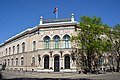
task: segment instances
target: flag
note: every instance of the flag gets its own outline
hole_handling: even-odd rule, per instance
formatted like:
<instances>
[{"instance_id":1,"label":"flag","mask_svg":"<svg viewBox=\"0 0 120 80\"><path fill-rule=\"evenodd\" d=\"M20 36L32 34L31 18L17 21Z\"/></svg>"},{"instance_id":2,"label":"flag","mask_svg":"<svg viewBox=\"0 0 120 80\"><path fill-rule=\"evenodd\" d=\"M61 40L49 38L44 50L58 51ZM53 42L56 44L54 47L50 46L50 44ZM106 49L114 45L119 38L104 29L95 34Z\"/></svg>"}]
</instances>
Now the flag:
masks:
<instances>
[{"instance_id":1,"label":"flag","mask_svg":"<svg viewBox=\"0 0 120 80\"><path fill-rule=\"evenodd\" d=\"M58 9L59 8L55 7L53 13L56 13Z\"/></svg>"}]
</instances>

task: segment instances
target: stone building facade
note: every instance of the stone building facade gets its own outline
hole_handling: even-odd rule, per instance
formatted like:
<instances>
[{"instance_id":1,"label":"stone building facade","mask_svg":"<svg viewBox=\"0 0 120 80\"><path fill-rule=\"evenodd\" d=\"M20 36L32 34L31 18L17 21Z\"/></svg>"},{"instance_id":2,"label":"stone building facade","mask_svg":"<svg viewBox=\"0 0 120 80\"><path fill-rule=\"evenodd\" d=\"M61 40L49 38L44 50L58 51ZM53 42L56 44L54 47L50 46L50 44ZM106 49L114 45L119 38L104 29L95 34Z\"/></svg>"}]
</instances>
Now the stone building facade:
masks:
<instances>
[{"instance_id":1,"label":"stone building facade","mask_svg":"<svg viewBox=\"0 0 120 80\"><path fill-rule=\"evenodd\" d=\"M18 34L7 40L3 43L0 46L0 63L5 64L6 64L6 69L13 70L35 71L44 72L76 72L76 67L75 63L73 66L73 61L71 58L71 54L72 46L75 44L71 43L70 38L71 36L76 34L76 29L77 23L74 19L74 15L72 13L71 18L52 19L50 20L43 20L42 16L41 16L39 25L36 26L32 28L30 28Z\"/></svg>"}]
</instances>

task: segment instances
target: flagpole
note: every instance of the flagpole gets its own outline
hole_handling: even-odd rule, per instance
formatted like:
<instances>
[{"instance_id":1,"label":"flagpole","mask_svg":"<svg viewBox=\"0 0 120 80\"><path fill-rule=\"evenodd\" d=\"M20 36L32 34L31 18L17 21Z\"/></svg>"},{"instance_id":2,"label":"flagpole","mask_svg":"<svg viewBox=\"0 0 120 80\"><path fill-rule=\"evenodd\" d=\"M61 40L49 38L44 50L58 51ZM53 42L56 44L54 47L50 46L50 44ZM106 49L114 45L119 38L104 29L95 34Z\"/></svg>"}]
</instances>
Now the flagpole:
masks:
<instances>
[{"instance_id":1,"label":"flagpole","mask_svg":"<svg viewBox=\"0 0 120 80\"><path fill-rule=\"evenodd\" d=\"M58 7L57 5L56 17L57 20L58 17Z\"/></svg>"}]
</instances>

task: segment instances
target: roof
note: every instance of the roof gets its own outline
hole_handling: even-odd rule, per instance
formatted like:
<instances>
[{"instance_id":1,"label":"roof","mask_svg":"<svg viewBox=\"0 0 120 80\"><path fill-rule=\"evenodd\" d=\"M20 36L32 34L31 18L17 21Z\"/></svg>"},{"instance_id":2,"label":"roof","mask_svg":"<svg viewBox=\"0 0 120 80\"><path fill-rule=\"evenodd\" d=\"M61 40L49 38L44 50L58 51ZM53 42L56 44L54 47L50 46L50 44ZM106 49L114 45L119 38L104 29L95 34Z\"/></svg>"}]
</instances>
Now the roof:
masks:
<instances>
[{"instance_id":1,"label":"roof","mask_svg":"<svg viewBox=\"0 0 120 80\"><path fill-rule=\"evenodd\" d=\"M39 25L32 28L29 28L23 31L8 39L4 42L5 43L0 44L0 47L6 44L6 43L10 43L9 42L14 40L20 37L33 32L42 28L55 27L61 26L62 28L61 24L62 25L64 26L62 27L70 25L74 25L79 24L75 21L71 21L71 18L58 18L60 19L55 19L43 20L42 24L39 24Z\"/></svg>"},{"instance_id":2,"label":"roof","mask_svg":"<svg viewBox=\"0 0 120 80\"><path fill-rule=\"evenodd\" d=\"M71 18L59 18L55 19L43 20L43 24L49 23L53 23L62 22L70 22L71 20Z\"/></svg>"}]
</instances>

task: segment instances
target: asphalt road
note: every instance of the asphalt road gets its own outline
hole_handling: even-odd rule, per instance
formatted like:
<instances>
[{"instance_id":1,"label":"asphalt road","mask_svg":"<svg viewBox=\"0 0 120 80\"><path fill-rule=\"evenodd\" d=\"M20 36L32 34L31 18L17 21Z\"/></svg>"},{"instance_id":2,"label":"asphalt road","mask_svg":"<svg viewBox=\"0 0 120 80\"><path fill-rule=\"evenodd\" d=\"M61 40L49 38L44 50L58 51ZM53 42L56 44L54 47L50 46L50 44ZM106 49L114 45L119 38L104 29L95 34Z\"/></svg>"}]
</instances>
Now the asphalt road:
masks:
<instances>
[{"instance_id":1,"label":"asphalt road","mask_svg":"<svg viewBox=\"0 0 120 80\"><path fill-rule=\"evenodd\" d=\"M15 79L25 80L29 80L31 79L29 78L33 78L30 80L36 80L40 79L44 80L43 79L47 80L45 79L52 80L50 79L57 80L61 80L59 79L64 80L70 80L68 79L75 80L120 80L120 73L113 72L112 74L112 72L104 74L97 74L99 75L93 74L83 74L69 73L46 73L32 72L20 72L16 71L18 72L14 71L4 71L3 73L2 71L3 79L8 79L8 80L12 79L16 80ZM21 78L23 79L20 79Z\"/></svg>"}]
</instances>

